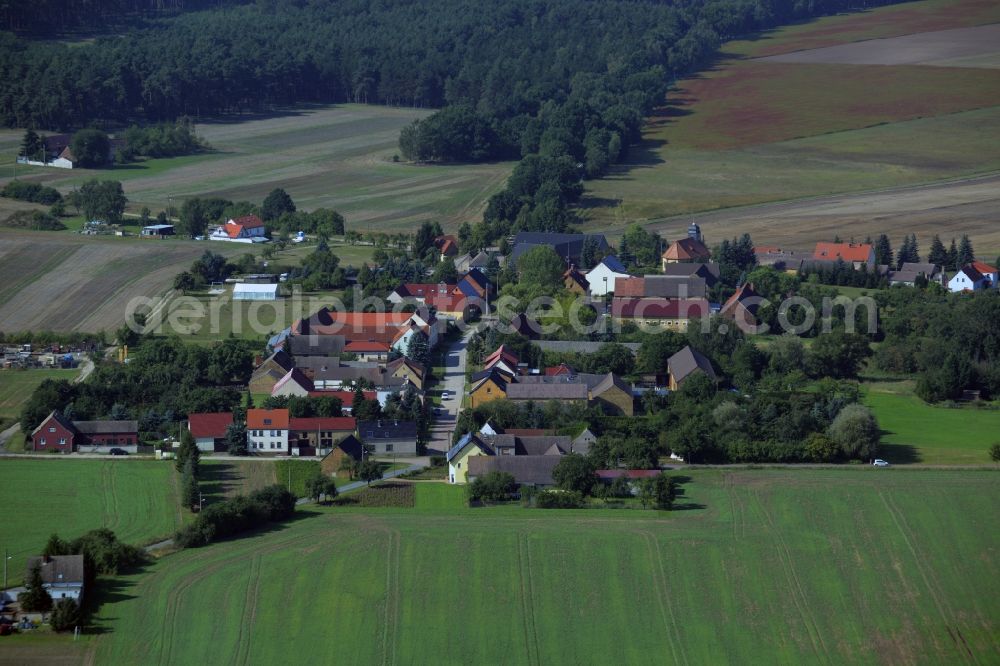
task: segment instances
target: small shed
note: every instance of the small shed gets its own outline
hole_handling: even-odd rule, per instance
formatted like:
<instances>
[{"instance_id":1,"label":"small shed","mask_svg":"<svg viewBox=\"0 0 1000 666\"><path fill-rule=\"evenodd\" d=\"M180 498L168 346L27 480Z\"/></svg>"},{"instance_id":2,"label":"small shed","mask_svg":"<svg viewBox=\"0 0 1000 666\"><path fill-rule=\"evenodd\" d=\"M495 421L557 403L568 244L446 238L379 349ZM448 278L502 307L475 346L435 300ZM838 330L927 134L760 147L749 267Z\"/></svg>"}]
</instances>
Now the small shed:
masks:
<instances>
[{"instance_id":1,"label":"small shed","mask_svg":"<svg viewBox=\"0 0 1000 666\"><path fill-rule=\"evenodd\" d=\"M277 300L278 296L278 284L264 284L238 283L233 286L233 300L257 300L270 301Z\"/></svg>"},{"instance_id":2,"label":"small shed","mask_svg":"<svg viewBox=\"0 0 1000 666\"><path fill-rule=\"evenodd\" d=\"M154 225L144 226L141 231L141 236L145 237L162 238L175 235L174 225L168 224L156 224Z\"/></svg>"}]
</instances>

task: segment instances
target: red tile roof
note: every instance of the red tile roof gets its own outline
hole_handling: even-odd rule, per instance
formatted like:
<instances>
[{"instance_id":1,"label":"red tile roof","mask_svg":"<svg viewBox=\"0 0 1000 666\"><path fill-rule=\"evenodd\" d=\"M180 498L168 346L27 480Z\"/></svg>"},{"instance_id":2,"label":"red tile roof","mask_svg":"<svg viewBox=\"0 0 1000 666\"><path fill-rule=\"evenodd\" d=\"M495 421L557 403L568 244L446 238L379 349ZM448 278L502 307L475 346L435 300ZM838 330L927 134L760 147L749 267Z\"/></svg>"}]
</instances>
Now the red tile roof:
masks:
<instances>
[{"instance_id":1,"label":"red tile roof","mask_svg":"<svg viewBox=\"0 0 1000 666\"><path fill-rule=\"evenodd\" d=\"M565 363L561 363L557 366L545 368L545 375L548 376L575 375L576 371Z\"/></svg>"},{"instance_id":2,"label":"red tile roof","mask_svg":"<svg viewBox=\"0 0 1000 666\"><path fill-rule=\"evenodd\" d=\"M615 282L615 297L630 297L641 298L645 293L645 281L644 277L631 277L629 278L618 278Z\"/></svg>"},{"instance_id":3,"label":"red tile roof","mask_svg":"<svg viewBox=\"0 0 1000 666\"><path fill-rule=\"evenodd\" d=\"M428 295L425 299L425 304L430 307L442 312L462 312L470 301L464 294L447 293L449 294L436 294Z\"/></svg>"},{"instance_id":4,"label":"red tile roof","mask_svg":"<svg viewBox=\"0 0 1000 666\"><path fill-rule=\"evenodd\" d=\"M264 227L264 223L257 215L251 214L252 215L243 216L230 221L236 224L241 225L246 228Z\"/></svg>"},{"instance_id":5,"label":"red tile roof","mask_svg":"<svg viewBox=\"0 0 1000 666\"><path fill-rule=\"evenodd\" d=\"M374 341L362 341L348 341L344 348L344 352L357 353L367 353L388 352L390 349L390 345L384 342Z\"/></svg>"},{"instance_id":6,"label":"red tile roof","mask_svg":"<svg viewBox=\"0 0 1000 666\"><path fill-rule=\"evenodd\" d=\"M819 260L834 260L839 258L846 262L867 262L873 250L872 244L833 243L822 242L817 242L812 258Z\"/></svg>"},{"instance_id":7,"label":"red tile roof","mask_svg":"<svg viewBox=\"0 0 1000 666\"><path fill-rule=\"evenodd\" d=\"M233 423L233 413L225 412L223 413L195 413L189 415L189 429L193 437L197 438L221 438L225 436L227 427Z\"/></svg>"},{"instance_id":8,"label":"red tile roof","mask_svg":"<svg viewBox=\"0 0 1000 666\"><path fill-rule=\"evenodd\" d=\"M667 300L663 299L615 298L612 307L612 316L627 318L666 319L692 319L710 316L710 307L708 301L701 299L695 299L679 300L675 299Z\"/></svg>"},{"instance_id":9,"label":"red tile roof","mask_svg":"<svg viewBox=\"0 0 1000 666\"><path fill-rule=\"evenodd\" d=\"M751 300L760 298L758 294L754 291L752 284L745 283L739 287L726 301L720 310L720 314L727 314L732 309L739 305L753 314L755 314L760 304L758 300Z\"/></svg>"},{"instance_id":10,"label":"red tile roof","mask_svg":"<svg viewBox=\"0 0 1000 666\"><path fill-rule=\"evenodd\" d=\"M997 268L982 262L974 261L971 265L977 270L984 275L998 272Z\"/></svg>"},{"instance_id":11,"label":"red tile roof","mask_svg":"<svg viewBox=\"0 0 1000 666\"><path fill-rule=\"evenodd\" d=\"M687 261L710 258L711 254L710 250L701 242L693 238L687 237L678 240L671 244L662 256L667 260L680 261Z\"/></svg>"},{"instance_id":12,"label":"red tile roof","mask_svg":"<svg viewBox=\"0 0 1000 666\"><path fill-rule=\"evenodd\" d=\"M314 431L319 430L346 431L350 432L356 430L356 419L352 417L308 417L304 418L290 418L289 430L309 430Z\"/></svg>"},{"instance_id":13,"label":"red tile roof","mask_svg":"<svg viewBox=\"0 0 1000 666\"><path fill-rule=\"evenodd\" d=\"M268 429L287 430L289 421L289 409L282 408L269 410L263 409L251 409L247 410L247 429Z\"/></svg>"}]
</instances>

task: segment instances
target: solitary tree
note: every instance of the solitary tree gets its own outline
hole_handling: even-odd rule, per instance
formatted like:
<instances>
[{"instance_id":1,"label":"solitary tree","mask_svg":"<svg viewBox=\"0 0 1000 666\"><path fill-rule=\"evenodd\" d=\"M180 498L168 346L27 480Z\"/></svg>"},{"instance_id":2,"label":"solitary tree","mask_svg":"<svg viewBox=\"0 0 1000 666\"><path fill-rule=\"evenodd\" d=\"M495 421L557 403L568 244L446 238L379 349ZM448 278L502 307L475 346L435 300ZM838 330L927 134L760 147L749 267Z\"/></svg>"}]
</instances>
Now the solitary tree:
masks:
<instances>
[{"instance_id":1,"label":"solitary tree","mask_svg":"<svg viewBox=\"0 0 1000 666\"><path fill-rule=\"evenodd\" d=\"M1000 442L992 444L989 450L990 457L992 461L1000 463Z\"/></svg>"},{"instance_id":2,"label":"solitary tree","mask_svg":"<svg viewBox=\"0 0 1000 666\"><path fill-rule=\"evenodd\" d=\"M596 479L594 466L590 459L578 454L570 454L562 457L553 469L552 475L558 486L563 489L577 491L584 495L589 494Z\"/></svg>"},{"instance_id":3,"label":"solitary tree","mask_svg":"<svg viewBox=\"0 0 1000 666\"><path fill-rule=\"evenodd\" d=\"M183 474L181 487L182 495L181 502L182 506L192 509L195 507L200 507L200 492L194 459L189 457L186 462Z\"/></svg>"},{"instance_id":4,"label":"solitary tree","mask_svg":"<svg viewBox=\"0 0 1000 666\"><path fill-rule=\"evenodd\" d=\"M228 455L239 456L244 456L248 455L248 451L246 431L245 427L240 423L233 423L227 426L225 438Z\"/></svg>"},{"instance_id":5,"label":"solitary tree","mask_svg":"<svg viewBox=\"0 0 1000 666\"><path fill-rule=\"evenodd\" d=\"M82 185L79 191L80 206L88 220L99 220L111 224L121 223L127 200L120 182L95 180L88 181Z\"/></svg>"},{"instance_id":6,"label":"solitary tree","mask_svg":"<svg viewBox=\"0 0 1000 666\"><path fill-rule=\"evenodd\" d=\"M261 209L261 217L266 222L272 221L281 217L285 213L296 212L296 207L292 199L284 189L280 188L276 188L268 194L263 203Z\"/></svg>"},{"instance_id":7,"label":"solitary tree","mask_svg":"<svg viewBox=\"0 0 1000 666\"><path fill-rule=\"evenodd\" d=\"M29 612L45 612L51 609L53 601L49 593L44 587L43 581L41 575L41 569L39 564L35 564L31 569L24 591L18 595L18 602L22 610Z\"/></svg>"},{"instance_id":8,"label":"solitary tree","mask_svg":"<svg viewBox=\"0 0 1000 666\"><path fill-rule=\"evenodd\" d=\"M957 259L957 268L972 263L975 259L975 255L971 240L968 235L962 235L958 248Z\"/></svg>"},{"instance_id":9,"label":"solitary tree","mask_svg":"<svg viewBox=\"0 0 1000 666\"><path fill-rule=\"evenodd\" d=\"M75 132L69 145L74 157L80 166L88 168L95 168L104 166L109 162L110 152L110 141L107 134L99 130L93 129L86 129Z\"/></svg>"},{"instance_id":10,"label":"solitary tree","mask_svg":"<svg viewBox=\"0 0 1000 666\"><path fill-rule=\"evenodd\" d=\"M33 130L29 129L24 134L21 145L21 155L29 158L36 159L40 157L44 148L44 144L38 134Z\"/></svg>"},{"instance_id":11,"label":"solitary tree","mask_svg":"<svg viewBox=\"0 0 1000 666\"><path fill-rule=\"evenodd\" d=\"M178 472L184 473L188 459L193 459L195 470L200 462L200 452L190 431L185 427L181 433L180 444L176 453L175 466Z\"/></svg>"},{"instance_id":12,"label":"solitary tree","mask_svg":"<svg viewBox=\"0 0 1000 666\"><path fill-rule=\"evenodd\" d=\"M336 496L338 492L334 480L320 473L306 481L306 490L308 497L319 503L321 497L327 502Z\"/></svg>"},{"instance_id":13,"label":"solitary tree","mask_svg":"<svg viewBox=\"0 0 1000 666\"><path fill-rule=\"evenodd\" d=\"M62 598L56 603L50 619L50 625L54 631L59 632L68 631L79 625L80 621L80 612L77 602L69 598Z\"/></svg>"},{"instance_id":14,"label":"solitary tree","mask_svg":"<svg viewBox=\"0 0 1000 666\"><path fill-rule=\"evenodd\" d=\"M374 481L381 479L383 476L381 466L378 462L371 459L367 459L358 466L358 475L360 479L366 482L369 486Z\"/></svg>"},{"instance_id":15,"label":"solitary tree","mask_svg":"<svg viewBox=\"0 0 1000 666\"><path fill-rule=\"evenodd\" d=\"M850 459L859 459L863 460L873 458L876 454L880 439L880 429L874 416L867 407L859 404L851 404L841 410L828 428L828 435L837 444L844 456Z\"/></svg>"}]
</instances>

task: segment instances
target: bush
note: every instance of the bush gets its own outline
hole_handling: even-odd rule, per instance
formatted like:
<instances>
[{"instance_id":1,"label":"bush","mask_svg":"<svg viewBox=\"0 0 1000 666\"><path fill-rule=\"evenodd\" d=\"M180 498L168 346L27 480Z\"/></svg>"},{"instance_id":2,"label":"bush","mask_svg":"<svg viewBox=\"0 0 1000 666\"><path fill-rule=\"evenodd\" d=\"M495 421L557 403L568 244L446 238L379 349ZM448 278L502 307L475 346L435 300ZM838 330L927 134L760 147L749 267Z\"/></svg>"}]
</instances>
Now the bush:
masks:
<instances>
[{"instance_id":1,"label":"bush","mask_svg":"<svg viewBox=\"0 0 1000 666\"><path fill-rule=\"evenodd\" d=\"M69 554L80 554L84 555L85 569L92 574L116 575L145 561L146 555L141 548L120 541L112 530L105 528L100 528L87 533L69 544Z\"/></svg>"},{"instance_id":2,"label":"bush","mask_svg":"<svg viewBox=\"0 0 1000 666\"><path fill-rule=\"evenodd\" d=\"M257 491L248 496L238 496L208 507L200 512L194 522L176 533L175 542L181 547L197 547L206 545L215 540L260 527L270 522L288 519L294 514L296 497L280 485L273 485Z\"/></svg>"},{"instance_id":3,"label":"bush","mask_svg":"<svg viewBox=\"0 0 1000 666\"><path fill-rule=\"evenodd\" d=\"M8 217L3 221L2 226L14 228L48 231L66 230L66 226L55 217L47 212L39 211L17 211Z\"/></svg>"},{"instance_id":4,"label":"bush","mask_svg":"<svg viewBox=\"0 0 1000 666\"><path fill-rule=\"evenodd\" d=\"M547 509L564 509L581 508L584 504L583 494L575 491L547 490L538 493L535 500L536 508Z\"/></svg>"},{"instance_id":5,"label":"bush","mask_svg":"<svg viewBox=\"0 0 1000 666\"><path fill-rule=\"evenodd\" d=\"M14 180L6 184L0 192L0 196L18 200L47 205L51 205L62 201L62 196L56 189L35 183Z\"/></svg>"},{"instance_id":6,"label":"bush","mask_svg":"<svg viewBox=\"0 0 1000 666\"><path fill-rule=\"evenodd\" d=\"M430 465L433 467L443 467L446 463L446 457L441 455L434 455L430 457Z\"/></svg>"},{"instance_id":7,"label":"bush","mask_svg":"<svg viewBox=\"0 0 1000 666\"><path fill-rule=\"evenodd\" d=\"M596 480L594 463L590 459L578 454L571 454L562 457L553 470L552 475L558 486L565 490L574 491L582 495L588 495Z\"/></svg>"},{"instance_id":8,"label":"bush","mask_svg":"<svg viewBox=\"0 0 1000 666\"><path fill-rule=\"evenodd\" d=\"M991 445L989 451L990 457L993 462L1000 462L1000 441Z\"/></svg>"},{"instance_id":9,"label":"bush","mask_svg":"<svg viewBox=\"0 0 1000 666\"><path fill-rule=\"evenodd\" d=\"M62 598L56 604L50 618L50 625L52 629L58 632L68 631L79 625L80 621L80 610L78 605L74 600L67 598Z\"/></svg>"},{"instance_id":10,"label":"bush","mask_svg":"<svg viewBox=\"0 0 1000 666\"><path fill-rule=\"evenodd\" d=\"M517 489L517 485L514 476L510 473L499 471L493 471L476 478L468 487L468 493L470 501L487 501L498 502L510 500Z\"/></svg>"}]
</instances>

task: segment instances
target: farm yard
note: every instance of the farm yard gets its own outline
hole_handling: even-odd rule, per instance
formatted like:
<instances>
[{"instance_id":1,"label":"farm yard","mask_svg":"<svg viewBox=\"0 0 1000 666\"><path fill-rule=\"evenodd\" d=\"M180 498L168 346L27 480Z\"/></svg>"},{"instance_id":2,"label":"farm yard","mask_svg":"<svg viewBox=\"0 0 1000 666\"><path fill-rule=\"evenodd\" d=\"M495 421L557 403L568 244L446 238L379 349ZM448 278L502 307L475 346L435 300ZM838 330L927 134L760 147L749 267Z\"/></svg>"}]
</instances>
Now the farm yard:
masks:
<instances>
[{"instance_id":1,"label":"farm yard","mask_svg":"<svg viewBox=\"0 0 1000 666\"><path fill-rule=\"evenodd\" d=\"M139 573L116 579L115 592L100 606L98 634L85 637L86 652L95 663L199 663L231 658L240 663L294 660L303 663L324 663L343 658L362 663L414 663L433 658L440 663L594 663L611 659L627 663L820 662L843 663L989 661L999 648L996 530L991 529L991 508L1000 497L1000 477L995 473L863 469L827 470L702 470L689 473L679 510L667 514L624 510L544 511L506 507L473 510L461 506L462 489L437 484L417 484L415 509L328 507L300 508L296 519L279 528L232 541L163 557ZM28 652L20 636L0 648L0 664L8 647L21 658ZM317 639L292 643L282 640L289 630ZM66 639L68 663L79 649Z\"/></svg>"},{"instance_id":2,"label":"farm yard","mask_svg":"<svg viewBox=\"0 0 1000 666\"><path fill-rule=\"evenodd\" d=\"M974 27L1000 21L996 3L966 0L957 3L925 0L843 16L830 17L765 33L756 39L726 44L714 68L697 77L679 82L664 106L647 123L642 144L606 178L589 182L581 206L586 228L599 229L636 220L653 222L657 231L686 227L689 220L671 217L721 210L699 221L711 239L755 230L754 223L771 215L771 208L749 206L802 199L802 224L811 224L809 198L837 194L837 200L850 201L848 193L884 190L890 203L896 199L891 189L1000 171L1000 70L985 67L996 52L992 27ZM949 233L969 233L980 243L1000 249L1000 233L989 222L996 189L968 200L953 197L942 203L956 207L929 212L919 225L900 226L901 219L857 220L839 214L822 218L821 224L843 237L865 237L865 223L881 223L877 232L931 234L947 223ZM811 243L819 238L815 228L798 229L799 219L768 227L768 239L785 243ZM804 50L880 37L897 37L881 43L850 44L850 51L868 54L845 63ZM934 59L925 64L892 64L904 47L896 44L901 39L917 42L924 56ZM971 66L928 66L957 53L953 40L961 43L962 56ZM760 57L793 51L777 58ZM896 211L904 216L905 200ZM973 30L940 33L953 28Z\"/></svg>"},{"instance_id":3,"label":"farm yard","mask_svg":"<svg viewBox=\"0 0 1000 666\"><path fill-rule=\"evenodd\" d=\"M197 123L196 130L213 148L212 152L200 155L152 160L101 171L30 168L31 179L66 191L93 177L121 180L133 212L145 204L155 213L172 201L175 205L192 196L215 196L260 203L274 187L285 188L300 209L333 208L345 216L348 228L357 231L412 231L421 220L434 220L454 229L463 221L478 221L487 199L501 187L513 164L417 165L394 161L400 129L431 110L347 104L283 110L267 117L251 116ZM22 132L0 131L0 161L13 160Z\"/></svg>"},{"instance_id":4,"label":"farm yard","mask_svg":"<svg viewBox=\"0 0 1000 666\"><path fill-rule=\"evenodd\" d=\"M120 460L22 459L2 458L0 462L0 487L5 506L4 517L0 524L0 544L9 550L13 558L10 562L10 583L14 584L22 578L27 557L38 554L53 532L65 538L75 538L90 530L105 527L111 529L126 543L143 544L170 537L185 518L179 506L179 486L173 466L168 462ZM3 661L3 649L0 645L0 661Z\"/></svg>"}]
</instances>

